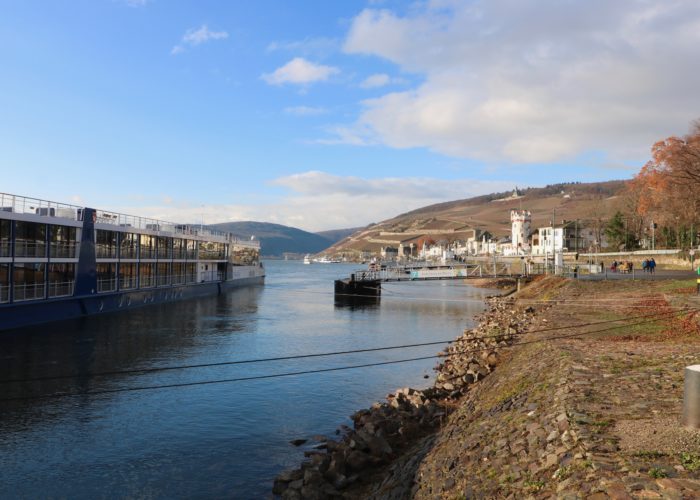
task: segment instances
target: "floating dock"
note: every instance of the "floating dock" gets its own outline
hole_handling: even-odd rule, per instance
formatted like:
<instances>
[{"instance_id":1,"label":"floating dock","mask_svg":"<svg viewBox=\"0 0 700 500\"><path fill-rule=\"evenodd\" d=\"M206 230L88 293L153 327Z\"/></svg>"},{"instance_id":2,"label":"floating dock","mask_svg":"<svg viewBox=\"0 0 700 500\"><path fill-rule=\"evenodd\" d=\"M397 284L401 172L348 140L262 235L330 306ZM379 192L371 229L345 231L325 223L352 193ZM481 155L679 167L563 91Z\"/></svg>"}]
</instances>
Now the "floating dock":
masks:
<instances>
[{"instance_id":1,"label":"floating dock","mask_svg":"<svg viewBox=\"0 0 700 500\"><path fill-rule=\"evenodd\" d=\"M381 293L381 283L386 282L458 279L479 278L484 276L495 277L508 277L512 276L510 263L495 263L487 269L483 264L410 265L391 267L387 267L380 270L367 270L357 271L348 278L340 280L335 280L335 292L336 296L380 297Z\"/></svg>"}]
</instances>

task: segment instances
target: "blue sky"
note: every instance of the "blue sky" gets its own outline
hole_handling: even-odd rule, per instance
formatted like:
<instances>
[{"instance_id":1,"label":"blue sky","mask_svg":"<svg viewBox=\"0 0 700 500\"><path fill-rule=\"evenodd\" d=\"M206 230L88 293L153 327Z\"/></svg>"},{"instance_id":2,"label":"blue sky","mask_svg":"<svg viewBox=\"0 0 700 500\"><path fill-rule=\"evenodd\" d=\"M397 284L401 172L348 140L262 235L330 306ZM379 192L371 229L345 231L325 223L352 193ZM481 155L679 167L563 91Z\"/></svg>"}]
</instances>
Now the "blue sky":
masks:
<instances>
[{"instance_id":1,"label":"blue sky","mask_svg":"<svg viewBox=\"0 0 700 500\"><path fill-rule=\"evenodd\" d=\"M182 221L262 220L316 230L365 225L423 205L521 186L533 186L562 181L594 181L629 177L646 161L651 143L669 135L686 133L690 122L700 116L700 65L694 64L700 44L700 11L692 0L652 4L641 1L534 2L433 0L428 2L286 1L229 2L145 0L33 1L0 1L0 191Z\"/></svg>"}]
</instances>

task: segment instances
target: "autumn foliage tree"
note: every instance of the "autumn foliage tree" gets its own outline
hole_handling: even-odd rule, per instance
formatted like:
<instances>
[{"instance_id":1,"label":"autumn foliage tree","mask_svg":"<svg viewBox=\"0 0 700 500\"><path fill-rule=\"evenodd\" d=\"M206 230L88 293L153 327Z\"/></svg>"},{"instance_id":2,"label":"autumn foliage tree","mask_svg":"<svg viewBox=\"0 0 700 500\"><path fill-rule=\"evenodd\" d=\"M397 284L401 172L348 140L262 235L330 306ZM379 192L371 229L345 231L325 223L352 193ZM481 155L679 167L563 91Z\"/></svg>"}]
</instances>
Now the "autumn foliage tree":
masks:
<instances>
[{"instance_id":1,"label":"autumn foliage tree","mask_svg":"<svg viewBox=\"0 0 700 500\"><path fill-rule=\"evenodd\" d=\"M698 215L700 211L700 121L694 123L691 133L683 137L670 137L654 144L652 148L652 159L648 162L628 185L629 213L643 221L641 230L648 228L653 220L661 229L657 234L659 242L668 245L689 247L691 242L698 244L694 234L698 229Z\"/></svg>"}]
</instances>

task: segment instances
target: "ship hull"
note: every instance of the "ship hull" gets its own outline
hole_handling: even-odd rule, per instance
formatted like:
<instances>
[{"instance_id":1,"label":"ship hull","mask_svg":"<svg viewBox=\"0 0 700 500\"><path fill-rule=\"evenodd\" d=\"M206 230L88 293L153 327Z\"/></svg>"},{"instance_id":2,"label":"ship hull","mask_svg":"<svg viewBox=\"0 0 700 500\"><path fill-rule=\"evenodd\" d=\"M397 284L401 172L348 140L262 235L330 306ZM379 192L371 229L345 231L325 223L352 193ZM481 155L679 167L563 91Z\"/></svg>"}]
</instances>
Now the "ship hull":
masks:
<instances>
[{"instance_id":1,"label":"ship hull","mask_svg":"<svg viewBox=\"0 0 700 500\"><path fill-rule=\"evenodd\" d=\"M75 296L37 301L29 301L0 306L0 330L12 329L104 313L129 310L135 308L221 294L236 288L250 286L263 285L265 276L251 271L252 276L239 278L227 281L201 283L106 293L95 295Z\"/></svg>"}]
</instances>

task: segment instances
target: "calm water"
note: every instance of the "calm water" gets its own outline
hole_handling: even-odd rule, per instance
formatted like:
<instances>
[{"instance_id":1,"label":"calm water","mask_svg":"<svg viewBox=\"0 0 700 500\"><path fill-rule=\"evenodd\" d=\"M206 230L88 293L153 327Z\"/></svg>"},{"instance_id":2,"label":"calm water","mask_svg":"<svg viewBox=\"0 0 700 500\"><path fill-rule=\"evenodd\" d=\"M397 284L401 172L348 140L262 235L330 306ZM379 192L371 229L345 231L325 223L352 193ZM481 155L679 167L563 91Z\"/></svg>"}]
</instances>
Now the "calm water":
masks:
<instances>
[{"instance_id":1,"label":"calm water","mask_svg":"<svg viewBox=\"0 0 700 500\"><path fill-rule=\"evenodd\" d=\"M272 479L279 471L299 464L305 447L295 448L288 441L318 434L332 435L340 424L349 424L349 414L382 399L390 391L409 384L417 388L431 383L435 359L377 367L250 381L142 391L0 403L0 497L138 498L256 498L269 495ZM435 354L442 346L435 346L319 358L139 374L92 377L90 373L268 357L405 344L455 338L483 308L483 296L493 292L451 281L387 284L380 305L350 308L334 304L332 279L346 276L358 266L334 265L304 265L297 262L267 262L267 285L234 291L222 296L183 302L0 334L0 380L72 374L80 376L67 380L12 384L0 383L0 398L70 392L77 392L222 379L361 364Z\"/></svg>"}]
</instances>

